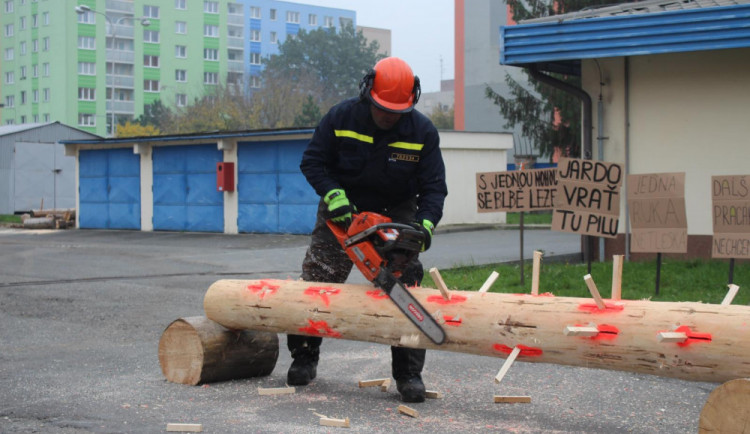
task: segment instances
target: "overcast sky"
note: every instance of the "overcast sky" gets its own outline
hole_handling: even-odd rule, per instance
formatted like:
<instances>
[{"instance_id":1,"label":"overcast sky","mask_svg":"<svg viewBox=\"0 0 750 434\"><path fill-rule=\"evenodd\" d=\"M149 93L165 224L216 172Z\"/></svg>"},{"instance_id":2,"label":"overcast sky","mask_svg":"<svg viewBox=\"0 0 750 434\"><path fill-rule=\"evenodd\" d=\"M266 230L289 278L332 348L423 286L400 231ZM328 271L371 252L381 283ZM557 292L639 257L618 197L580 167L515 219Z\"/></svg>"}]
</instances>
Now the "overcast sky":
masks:
<instances>
[{"instance_id":1,"label":"overcast sky","mask_svg":"<svg viewBox=\"0 0 750 434\"><path fill-rule=\"evenodd\" d=\"M357 25L391 30L392 55L404 59L419 77L423 92L440 91L440 79L454 79L454 0L291 0L292 2L352 10L356 11Z\"/></svg>"}]
</instances>

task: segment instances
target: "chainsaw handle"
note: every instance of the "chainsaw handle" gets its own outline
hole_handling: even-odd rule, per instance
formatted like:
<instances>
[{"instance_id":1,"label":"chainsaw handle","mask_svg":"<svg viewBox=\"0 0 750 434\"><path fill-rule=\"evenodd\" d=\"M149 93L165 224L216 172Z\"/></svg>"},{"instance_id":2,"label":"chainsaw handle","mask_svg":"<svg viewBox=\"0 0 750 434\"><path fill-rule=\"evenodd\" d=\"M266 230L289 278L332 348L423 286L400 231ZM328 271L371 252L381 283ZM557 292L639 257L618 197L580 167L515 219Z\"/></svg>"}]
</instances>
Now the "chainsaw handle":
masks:
<instances>
[{"instance_id":1,"label":"chainsaw handle","mask_svg":"<svg viewBox=\"0 0 750 434\"><path fill-rule=\"evenodd\" d=\"M391 222L387 223L382 223L374 225L361 232L360 232L349 238L345 240L345 247L348 247L352 245L362 241L367 238L372 234L379 230L394 229L401 231L408 230L414 231L416 229L412 226L407 224L400 223ZM424 238L424 236L419 230L419 234Z\"/></svg>"}]
</instances>

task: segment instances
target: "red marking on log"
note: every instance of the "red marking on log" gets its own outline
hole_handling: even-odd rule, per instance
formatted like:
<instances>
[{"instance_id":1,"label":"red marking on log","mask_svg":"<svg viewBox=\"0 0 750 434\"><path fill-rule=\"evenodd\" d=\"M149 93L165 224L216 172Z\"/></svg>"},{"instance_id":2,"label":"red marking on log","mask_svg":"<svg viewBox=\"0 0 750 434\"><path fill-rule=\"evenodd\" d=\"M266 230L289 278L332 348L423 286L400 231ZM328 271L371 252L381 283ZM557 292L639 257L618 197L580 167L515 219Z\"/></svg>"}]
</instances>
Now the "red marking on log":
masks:
<instances>
[{"instance_id":1,"label":"red marking on log","mask_svg":"<svg viewBox=\"0 0 750 434\"><path fill-rule=\"evenodd\" d=\"M314 297L320 297L323 301L327 308L330 304L329 295L335 295L339 294L341 290L339 288L331 287L308 287L303 293Z\"/></svg>"},{"instance_id":2,"label":"red marking on log","mask_svg":"<svg viewBox=\"0 0 750 434\"><path fill-rule=\"evenodd\" d=\"M249 285L246 288L254 293L258 294L259 298L262 299L267 295L271 295L276 293L280 286L272 283L266 280L262 280L258 283Z\"/></svg>"},{"instance_id":3,"label":"red marking on log","mask_svg":"<svg viewBox=\"0 0 750 434\"><path fill-rule=\"evenodd\" d=\"M712 335L709 333L700 333L692 332L688 326L682 325L684 326L677 327L673 332L681 332L686 334L687 338L684 342L678 342L677 345L681 347L685 347L694 343L702 342L703 343L708 343L712 341Z\"/></svg>"},{"instance_id":4,"label":"red marking on log","mask_svg":"<svg viewBox=\"0 0 750 434\"><path fill-rule=\"evenodd\" d=\"M456 317L445 315L443 317L445 321L445 324L453 326L459 326L462 324L462 320L460 317Z\"/></svg>"},{"instance_id":5,"label":"red marking on log","mask_svg":"<svg viewBox=\"0 0 750 434\"><path fill-rule=\"evenodd\" d=\"M315 321L308 319L309 325L306 327L299 328L300 332L316 336L324 337L337 338L342 337L341 333L334 330L329 326L325 320Z\"/></svg>"},{"instance_id":6,"label":"red marking on log","mask_svg":"<svg viewBox=\"0 0 750 434\"><path fill-rule=\"evenodd\" d=\"M385 291L378 289L374 290L366 291L366 295L372 298L377 300L384 299L389 297L387 293Z\"/></svg>"},{"instance_id":7,"label":"red marking on log","mask_svg":"<svg viewBox=\"0 0 750 434\"><path fill-rule=\"evenodd\" d=\"M590 338L590 339L595 340L613 340L617 337L619 333L619 329L613 325L602 324L597 326L598 331L599 329L599 334Z\"/></svg>"},{"instance_id":8,"label":"red marking on log","mask_svg":"<svg viewBox=\"0 0 750 434\"><path fill-rule=\"evenodd\" d=\"M429 296L427 299L428 302L433 302L439 304L445 305L452 304L457 304L465 302L468 298L466 296L455 294L451 294L450 300L445 300L442 295L437 295Z\"/></svg>"},{"instance_id":9,"label":"red marking on log","mask_svg":"<svg viewBox=\"0 0 750 434\"><path fill-rule=\"evenodd\" d=\"M520 349L519 356L537 357L543 355L543 350L539 348L534 347L530 347L523 345L516 345ZM509 354L513 351L513 348L507 346L502 344L494 344L493 347L494 350L502 353Z\"/></svg>"},{"instance_id":10,"label":"red marking on log","mask_svg":"<svg viewBox=\"0 0 750 434\"><path fill-rule=\"evenodd\" d=\"M524 296L541 297L555 297L555 295L553 293L549 292L544 292L546 293L541 293L536 295L524 293L514 293L510 295L520 296Z\"/></svg>"},{"instance_id":11,"label":"red marking on log","mask_svg":"<svg viewBox=\"0 0 750 434\"><path fill-rule=\"evenodd\" d=\"M618 304L605 302L605 309L599 309L596 303L583 303L579 305L578 310L580 311L584 311L595 314L598 313L615 313L623 310L625 306Z\"/></svg>"}]
</instances>

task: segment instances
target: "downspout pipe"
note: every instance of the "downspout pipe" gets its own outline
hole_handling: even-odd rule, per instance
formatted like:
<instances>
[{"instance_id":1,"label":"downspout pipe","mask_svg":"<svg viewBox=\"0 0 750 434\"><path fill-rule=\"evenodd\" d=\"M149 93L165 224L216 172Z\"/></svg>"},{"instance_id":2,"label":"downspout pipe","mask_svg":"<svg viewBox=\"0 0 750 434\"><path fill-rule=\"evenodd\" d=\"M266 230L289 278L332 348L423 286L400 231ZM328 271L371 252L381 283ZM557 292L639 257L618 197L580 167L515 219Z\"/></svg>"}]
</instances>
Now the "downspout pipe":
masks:
<instances>
[{"instance_id":1,"label":"downspout pipe","mask_svg":"<svg viewBox=\"0 0 750 434\"><path fill-rule=\"evenodd\" d=\"M579 99L583 105L582 118L583 129L582 134L583 147L582 152L582 158L587 160L592 158L593 129L592 126L592 99L583 89L569 84L539 71L536 64L532 64L526 67L531 77L541 82L568 93ZM588 265L588 272L591 273L591 245L593 237L586 235L584 238L584 260Z\"/></svg>"}]
</instances>

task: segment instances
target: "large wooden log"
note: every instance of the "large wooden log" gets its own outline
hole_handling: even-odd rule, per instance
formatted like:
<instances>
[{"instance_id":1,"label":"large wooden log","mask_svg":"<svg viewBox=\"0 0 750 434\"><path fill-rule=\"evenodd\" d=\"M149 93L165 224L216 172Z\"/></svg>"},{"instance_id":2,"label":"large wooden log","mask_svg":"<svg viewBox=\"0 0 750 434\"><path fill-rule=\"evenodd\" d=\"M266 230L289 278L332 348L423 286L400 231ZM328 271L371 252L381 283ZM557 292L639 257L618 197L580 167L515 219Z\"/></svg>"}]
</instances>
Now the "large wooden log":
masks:
<instances>
[{"instance_id":1,"label":"large wooden log","mask_svg":"<svg viewBox=\"0 0 750 434\"><path fill-rule=\"evenodd\" d=\"M750 375L750 307L733 305L726 306L697 303L654 302L645 300L605 300L605 309L599 309L592 299L538 295L462 292L452 291L450 300L445 300L437 290L429 288L412 288L412 294L445 326L447 341L438 347L425 338L380 290L366 285L270 280L220 280L211 285L204 298L204 309L207 317L229 328L300 334L374 342L390 345L407 344L411 346L506 358L517 345L520 349L519 361L538 362L626 371L699 381L721 382ZM594 327L599 331L595 336L565 335L567 327ZM684 336L683 341L675 341L675 334Z\"/></svg>"},{"instance_id":2,"label":"large wooden log","mask_svg":"<svg viewBox=\"0 0 750 434\"><path fill-rule=\"evenodd\" d=\"M714 389L709 396L701 412L699 422L699 434L713 433L715 434L744 433L750 432L750 378L733 379Z\"/></svg>"},{"instance_id":3,"label":"large wooden log","mask_svg":"<svg viewBox=\"0 0 750 434\"><path fill-rule=\"evenodd\" d=\"M175 319L165 330L160 338L158 354L162 371L168 381L183 384L195 385L205 383L270 375L274 368L279 354L279 342L277 334L246 330L230 330L202 316Z\"/></svg>"}]
</instances>

